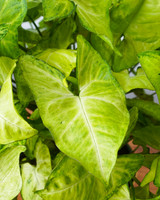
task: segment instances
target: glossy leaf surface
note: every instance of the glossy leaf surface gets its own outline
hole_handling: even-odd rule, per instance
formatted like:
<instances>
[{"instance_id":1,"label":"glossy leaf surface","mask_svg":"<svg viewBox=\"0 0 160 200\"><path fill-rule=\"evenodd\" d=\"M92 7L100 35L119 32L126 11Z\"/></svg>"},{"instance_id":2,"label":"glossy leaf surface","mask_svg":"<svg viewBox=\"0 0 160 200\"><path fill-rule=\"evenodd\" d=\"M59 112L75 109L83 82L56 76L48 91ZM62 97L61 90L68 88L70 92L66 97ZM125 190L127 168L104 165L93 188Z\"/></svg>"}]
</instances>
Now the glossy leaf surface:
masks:
<instances>
[{"instance_id":1,"label":"glossy leaf surface","mask_svg":"<svg viewBox=\"0 0 160 200\"><path fill-rule=\"evenodd\" d=\"M128 111L126 109L124 95L122 91L115 80L112 76L108 66L102 59L97 52L93 50L91 46L81 37L78 37L78 44L77 75L80 93L79 96L75 96L64 86L63 82L64 76L59 72L40 61L36 60L32 57L27 56L21 57L19 65L20 63L25 78L33 92L36 101L39 108L40 114L45 125L52 133L56 144L61 151L74 158L80 161L81 164L92 173L103 181L108 182L111 171L116 161L117 153L126 133L129 121ZM114 89L114 93L110 92ZM39 84L41 81L41 87Z\"/></svg>"}]
</instances>

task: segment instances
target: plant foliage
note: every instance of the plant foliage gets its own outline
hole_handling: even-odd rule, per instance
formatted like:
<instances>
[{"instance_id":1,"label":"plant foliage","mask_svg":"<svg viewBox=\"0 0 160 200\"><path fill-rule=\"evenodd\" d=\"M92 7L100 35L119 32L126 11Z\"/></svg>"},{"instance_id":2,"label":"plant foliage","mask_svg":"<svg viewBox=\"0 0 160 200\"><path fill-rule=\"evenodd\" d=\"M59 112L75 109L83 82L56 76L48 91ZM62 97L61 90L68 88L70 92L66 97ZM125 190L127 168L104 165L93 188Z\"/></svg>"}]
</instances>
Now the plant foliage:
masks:
<instances>
[{"instance_id":1,"label":"plant foliage","mask_svg":"<svg viewBox=\"0 0 160 200\"><path fill-rule=\"evenodd\" d=\"M160 9L159 0L58 0L0 0L0 170L0 200L15 200L20 192L23 200L136 200L149 199L156 200L160 199L160 153L150 154L148 146L160 151L160 107L158 103L160 99ZM143 148L142 153L136 154L130 150L125 150L129 141ZM143 166L149 168L149 172L141 182L136 177L136 172ZM149 190L149 185L152 181L158 188L156 194ZM134 188L134 180L139 186Z\"/></svg>"}]
</instances>

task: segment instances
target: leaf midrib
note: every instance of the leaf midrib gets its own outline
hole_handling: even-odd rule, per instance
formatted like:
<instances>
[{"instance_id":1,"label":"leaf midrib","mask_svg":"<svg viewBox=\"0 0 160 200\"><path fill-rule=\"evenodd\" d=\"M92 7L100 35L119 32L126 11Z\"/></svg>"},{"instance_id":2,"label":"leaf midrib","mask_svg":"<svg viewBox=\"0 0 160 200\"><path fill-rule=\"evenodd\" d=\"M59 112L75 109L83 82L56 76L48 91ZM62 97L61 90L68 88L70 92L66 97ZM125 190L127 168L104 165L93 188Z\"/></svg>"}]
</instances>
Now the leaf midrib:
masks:
<instances>
[{"instance_id":1,"label":"leaf midrib","mask_svg":"<svg viewBox=\"0 0 160 200\"><path fill-rule=\"evenodd\" d=\"M96 151L98 162L99 160L99 164L101 171L103 177L103 170L102 163L99 150L98 147L98 143L97 145L96 139L94 133L94 132L90 123L89 119L87 115L87 111L86 113L85 107L80 97L79 98L80 107L82 108L82 112L84 116L85 121L87 125L88 128L89 126L89 132L93 141Z\"/></svg>"}]
</instances>

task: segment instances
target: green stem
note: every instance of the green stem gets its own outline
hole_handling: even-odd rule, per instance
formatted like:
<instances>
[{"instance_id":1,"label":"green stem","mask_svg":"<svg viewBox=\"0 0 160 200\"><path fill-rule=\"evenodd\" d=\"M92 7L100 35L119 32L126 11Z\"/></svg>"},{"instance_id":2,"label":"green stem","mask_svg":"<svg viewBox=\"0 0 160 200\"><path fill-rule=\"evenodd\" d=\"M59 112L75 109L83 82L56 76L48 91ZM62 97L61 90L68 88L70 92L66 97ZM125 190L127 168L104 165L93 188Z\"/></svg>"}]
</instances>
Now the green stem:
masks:
<instances>
[{"instance_id":1,"label":"green stem","mask_svg":"<svg viewBox=\"0 0 160 200\"><path fill-rule=\"evenodd\" d=\"M69 76L66 78L67 80L68 81L74 84L74 85L78 85L78 81L75 77Z\"/></svg>"},{"instance_id":2,"label":"green stem","mask_svg":"<svg viewBox=\"0 0 160 200\"><path fill-rule=\"evenodd\" d=\"M40 36L42 37L42 33L40 31L38 27L32 18L28 15L27 14L28 17L31 21L35 27Z\"/></svg>"}]
</instances>

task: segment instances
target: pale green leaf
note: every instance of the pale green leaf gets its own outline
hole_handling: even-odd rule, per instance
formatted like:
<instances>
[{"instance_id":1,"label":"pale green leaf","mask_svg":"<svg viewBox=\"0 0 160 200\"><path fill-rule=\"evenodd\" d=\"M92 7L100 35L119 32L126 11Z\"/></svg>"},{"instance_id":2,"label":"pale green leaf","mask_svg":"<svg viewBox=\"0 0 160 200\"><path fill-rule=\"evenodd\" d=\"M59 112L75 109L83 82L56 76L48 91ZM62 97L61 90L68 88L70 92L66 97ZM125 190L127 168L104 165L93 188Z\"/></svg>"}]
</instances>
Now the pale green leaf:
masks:
<instances>
[{"instance_id":1,"label":"pale green leaf","mask_svg":"<svg viewBox=\"0 0 160 200\"><path fill-rule=\"evenodd\" d=\"M66 77L70 75L71 71L76 67L76 51L71 50L59 49L48 49L44 51L36 56L39 60L40 59L44 61L48 64L54 67L64 74Z\"/></svg>"},{"instance_id":2,"label":"pale green leaf","mask_svg":"<svg viewBox=\"0 0 160 200\"><path fill-rule=\"evenodd\" d=\"M70 15L71 15L71 13L75 10L75 6L74 3L68 0L43 0L43 4L44 18L45 21L58 20L56 19L60 20Z\"/></svg>"},{"instance_id":3,"label":"pale green leaf","mask_svg":"<svg viewBox=\"0 0 160 200\"><path fill-rule=\"evenodd\" d=\"M112 42L113 42L112 34L110 28L110 23L109 10L111 3L111 1L109 0L99 0L97 3L97 0L92 0L88 1L82 0L73 0L75 3L77 7L76 8L77 13L83 26L88 30L96 34L101 38L113 49L114 49Z\"/></svg>"},{"instance_id":4,"label":"pale green leaf","mask_svg":"<svg viewBox=\"0 0 160 200\"><path fill-rule=\"evenodd\" d=\"M160 121L160 105L157 104L151 101L144 100L138 99L127 99L127 105L131 107L135 106L142 112L147 115L152 117L157 120Z\"/></svg>"},{"instance_id":5,"label":"pale green leaf","mask_svg":"<svg viewBox=\"0 0 160 200\"><path fill-rule=\"evenodd\" d=\"M114 194L113 195L110 199L109 197L109 200L131 200L130 195L129 188L127 184L126 184L122 186L121 186L119 190Z\"/></svg>"},{"instance_id":6,"label":"pale green leaf","mask_svg":"<svg viewBox=\"0 0 160 200\"><path fill-rule=\"evenodd\" d=\"M0 152L0 192L0 200L10 200L17 196L20 191L22 186L22 182L20 173L19 164L19 157L20 153L25 151L25 147L23 146L16 146L8 148L7 148L1 151Z\"/></svg>"},{"instance_id":7,"label":"pale green leaf","mask_svg":"<svg viewBox=\"0 0 160 200\"><path fill-rule=\"evenodd\" d=\"M147 51L149 52L145 52L139 55L139 59L143 69L144 69L145 72L148 78L154 87L157 93L157 94L160 102L160 51L149 51L151 52Z\"/></svg>"},{"instance_id":8,"label":"pale green leaf","mask_svg":"<svg viewBox=\"0 0 160 200\"><path fill-rule=\"evenodd\" d=\"M23 184L22 185L22 189L21 193L23 200L41 200L42 198L38 195L34 193L37 189L38 190L44 189L46 183L49 175L50 175L52 169L51 166L51 160L50 153L48 148L45 144L44 145L40 139L39 139L35 147L34 153L36 160L36 166L34 166L28 163L22 164L22 180Z\"/></svg>"},{"instance_id":9,"label":"pale green leaf","mask_svg":"<svg viewBox=\"0 0 160 200\"><path fill-rule=\"evenodd\" d=\"M56 144L61 151L76 159L88 170L103 181L108 182L110 174L112 170L116 160L118 150L121 145L128 127L129 119L129 115L125 103L125 97L123 92L111 74L109 67L95 50L80 36L78 39L77 75L79 88L80 91L79 96L74 96L63 83L64 76L60 72L44 63L39 60L39 61L30 56L24 56L20 58L19 66L20 64L25 78L33 92L41 116L44 124L52 133Z\"/></svg>"},{"instance_id":10,"label":"pale green leaf","mask_svg":"<svg viewBox=\"0 0 160 200\"><path fill-rule=\"evenodd\" d=\"M0 57L0 85L2 85L6 79L11 69L15 67L16 63L16 61L11 59L7 57Z\"/></svg>"},{"instance_id":11,"label":"pale green leaf","mask_svg":"<svg viewBox=\"0 0 160 200\"><path fill-rule=\"evenodd\" d=\"M134 131L133 130L132 136L133 134L134 138L138 139L139 142L138 143L140 142L141 144L141 142L150 146L158 150L160 150L160 126L146 126L146 127L138 129Z\"/></svg>"},{"instance_id":12,"label":"pale green leaf","mask_svg":"<svg viewBox=\"0 0 160 200\"><path fill-rule=\"evenodd\" d=\"M105 188L103 184L97 179L92 175L85 170L78 162L72 159L61 153L59 153L56 158L54 162L54 168L51 174L44 190L38 191L36 192L45 200L55 199L58 200L71 200L75 199L82 200L103 200L105 196Z\"/></svg>"},{"instance_id":13,"label":"pale green leaf","mask_svg":"<svg viewBox=\"0 0 160 200\"><path fill-rule=\"evenodd\" d=\"M113 75L117 80L118 81L125 92L126 93L134 89L141 88L145 89L154 90L154 89L152 85L149 81L148 78L147 78L145 73L142 68L138 68L137 73L135 76L130 76L128 70L125 70L118 73L114 72L112 72Z\"/></svg>"},{"instance_id":14,"label":"pale green leaf","mask_svg":"<svg viewBox=\"0 0 160 200\"><path fill-rule=\"evenodd\" d=\"M16 141L25 139L30 137L36 134L38 132L30 126L23 118L19 115L14 106L13 100L12 85L11 79L11 75L13 71L15 66L13 66L4 83L1 90L0 97L0 144L5 144Z\"/></svg>"},{"instance_id":15,"label":"pale green leaf","mask_svg":"<svg viewBox=\"0 0 160 200\"><path fill-rule=\"evenodd\" d=\"M133 42L137 53L147 50L153 50L159 47L160 45L160 11L159 13L160 7L159 0L145 0L140 4L139 11L132 19L134 19L132 21L125 32L125 36L131 38L131 39Z\"/></svg>"},{"instance_id":16,"label":"pale green leaf","mask_svg":"<svg viewBox=\"0 0 160 200\"><path fill-rule=\"evenodd\" d=\"M110 184L109 184L107 189L106 192L106 196L108 200L122 185L123 185L129 182L131 179L142 165L144 160L144 156L139 154L130 154L128 155L123 155L118 158L115 166L111 174Z\"/></svg>"}]
</instances>

